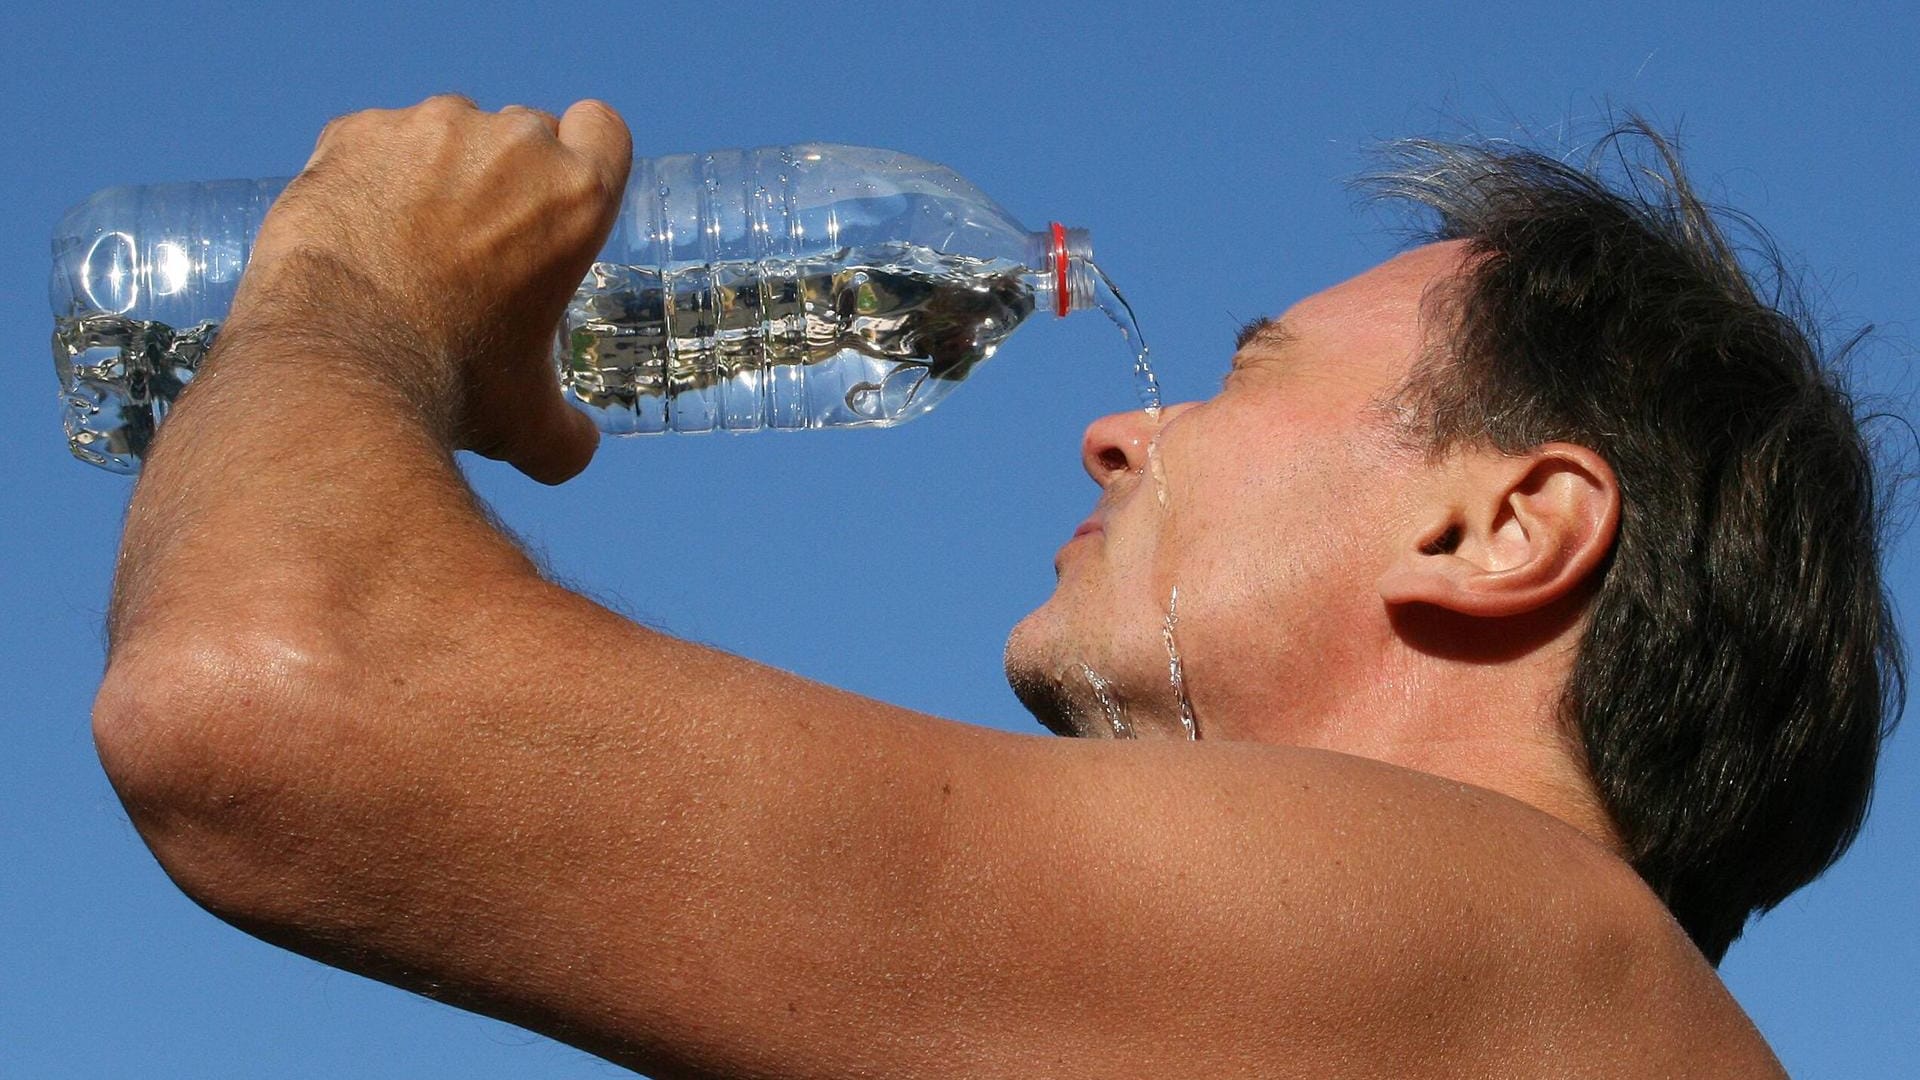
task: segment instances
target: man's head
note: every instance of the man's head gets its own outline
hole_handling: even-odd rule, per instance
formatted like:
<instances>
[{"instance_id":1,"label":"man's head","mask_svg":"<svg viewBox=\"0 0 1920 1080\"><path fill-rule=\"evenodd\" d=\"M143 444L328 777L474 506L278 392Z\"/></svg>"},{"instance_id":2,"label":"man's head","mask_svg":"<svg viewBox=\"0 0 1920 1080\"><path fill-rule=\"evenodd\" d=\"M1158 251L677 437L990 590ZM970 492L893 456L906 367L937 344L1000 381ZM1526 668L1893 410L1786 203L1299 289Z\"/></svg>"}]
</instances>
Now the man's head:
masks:
<instances>
[{"instance_id":1,"label":"man's head","mask_svg":"<svg viewBox=\"0 0 1920 1080\"><path fill-rule=\"evenodd\" d=\"M1209 400L1097 420L1083 442L1084 465L1104 490L1097 511L1060 553L1055 597L1016 628L1009 644L1009 672L1038 715L1061 731L1085 735L1113 734L1115 712L1135 736L1182 735L1170 653L1180 654L1184 683L1208 736L1359 750L1383 732L1383 716L1405 712L1396 686L1411 677L1396 616L1412 599L1428 600L1468 617L1542 613L1523 628L1529 634L1570 632L1568 613L1555 604L1606 556L1617 499L1604 461L1580 447L1556 446L1523 458L1487 452L1438 461L1401 436L1398 414L1386 407L1425 353L1428 298L1463 270L1466 245L1443 242L1419 248L1247 327L1220 391ZM1514 499L1528 524L1536 523L1541 497L1565 497L1531 539L1501 536L1499 512ZM1505 579L1461 575L1477 565ZM1503 643L1521 628L1501 622Z\"/></svg>"},{"instance_id":2,"label":"man's head","mask_svg":"<svg viewBox=\"0 0 1920 1080\"><path fill-rule=\"evenodd\" d=\"M1667 177L1655 192L1615 192L1582 171L1526 151L1412 142L1378 188L1438 212L1434 241L1249 330L1220 395L1149 418L1109 417L1088 430L1086 464L1104 490L1090 530L1061 550L1057 594L1014 630L1008 674L1025 702L1058 730L1101 734L1116 713L1135 734L1180 733L1168 650L1180 652L1194 714L1204 734L1371 752L1410 737L1557 746L1602 806L1619 846L1711 958L1718 959L1753 910L1768 908L1829 865L1852 838L1864 812L1886 708L1899 698L1899 653L1880 579L1872 470L1848 400L1777 296L1763 299L1659 139L1637 128Z\"/></svg>"}]
</instances>

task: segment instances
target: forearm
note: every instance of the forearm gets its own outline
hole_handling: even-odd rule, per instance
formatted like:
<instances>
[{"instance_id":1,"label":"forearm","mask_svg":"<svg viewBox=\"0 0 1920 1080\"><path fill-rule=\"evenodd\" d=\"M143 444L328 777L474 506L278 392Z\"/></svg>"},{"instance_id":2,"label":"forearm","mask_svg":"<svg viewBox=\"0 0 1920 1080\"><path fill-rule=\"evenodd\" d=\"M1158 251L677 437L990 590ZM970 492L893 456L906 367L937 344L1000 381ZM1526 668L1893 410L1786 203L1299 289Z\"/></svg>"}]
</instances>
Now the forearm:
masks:
<instances>
[{"instance_id":1,"label":"forearm","mask_svg":"<svg viewBox=\"0 0 1920 1080\"><path fill-rule=\"evenodd\" d=\"M446 716L395 712L410 693L462 704L435 680L474 665L474 597L541 597L557 592L489 518L461 475L427 381L433 358L407 354L405 341L330 339L321 323L301 323L298 302L263 303L256 287L256 315L239 304L215 350L173 410L152 449L129 509L109 615L109 662L95 706L95 733L103 764L156 856L201 901L243 919L259 904L258 887L326 865L348 847L363 857L371 849L327 803L406 774L408 751L435 752ZM400 771L384 774L372 765L383 758Z\"/></svg>"},{"instance_id":2,"label":"forearm","mask_svg":"<svg viewBox=\"0 0 1920 1080\"><path fill-rule=\"evenodd\" d=\"M491 521L455 465L443 418L410 400L399 378L376 367L417 371L428 366L398 341L338 341L318 335L280 315L278 325L244 317L231 324L161 430L134 494L126 522L108 623L111 658L147 639L177 645L240 634L296 634L304 647L347 647L376 627L411 619L434 591L473 587L495 575L532 575L534 566Z\"/></svg>"}]
</instances>

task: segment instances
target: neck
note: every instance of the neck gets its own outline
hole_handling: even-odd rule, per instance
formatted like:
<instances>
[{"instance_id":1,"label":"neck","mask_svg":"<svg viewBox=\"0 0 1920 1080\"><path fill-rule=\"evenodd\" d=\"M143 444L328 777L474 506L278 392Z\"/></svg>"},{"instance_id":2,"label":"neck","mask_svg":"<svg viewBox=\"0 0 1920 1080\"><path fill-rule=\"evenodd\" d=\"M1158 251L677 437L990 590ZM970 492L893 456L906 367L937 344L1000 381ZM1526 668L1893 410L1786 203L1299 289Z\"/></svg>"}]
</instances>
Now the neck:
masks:
<instances>
[{"instance_id":1,"label":"neck","mask_svg":"<svg viewBox=\"0 0 1920 1080\"><path fill-rule=\"evenodd\" d=\"M1318 727L1308 741L1321 748L1372 758L1507 795L1561 820L1616 856L1626 857L1626 848L1590 774L1580 736L1563 719L1562 702L1576 645L1571 627L1565 639L1503 657L1438 654L1400 636L1392 637L1369 685L1345 696L1344 721Z\"/></svg>"},{"instance_id":2,"label":"neck","mask_svg":"<svg viewBox=\"0 0 1920 1080\"><path fill-rule=\"evenodd\" d=\"M1561 737L1544 733L1535 738L1493 737L1434 737L1394 747L1380 758L1404 767L1452 779L1514 798L1566 823L1609 852L1624 859L1627 854L1624 842L1586 771L1577 747Z\"/></svg>"}]
</instances>

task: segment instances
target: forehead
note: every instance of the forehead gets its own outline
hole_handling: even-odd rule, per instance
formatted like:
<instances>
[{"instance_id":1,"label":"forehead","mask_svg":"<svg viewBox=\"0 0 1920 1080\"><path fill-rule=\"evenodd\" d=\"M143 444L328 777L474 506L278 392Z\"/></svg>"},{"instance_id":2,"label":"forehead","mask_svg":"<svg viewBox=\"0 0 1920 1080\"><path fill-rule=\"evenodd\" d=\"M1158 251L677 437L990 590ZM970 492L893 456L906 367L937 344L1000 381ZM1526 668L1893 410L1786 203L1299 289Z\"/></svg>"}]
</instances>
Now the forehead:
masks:
<instances>
[{"instance_id":1,"label":"forehead","mask_svg":"<svg viewBox=\"0 0 1920 1080\"><path fill-rule=\"evenodd\" d=\"M1424 345L1423 304L1432 285L1450 279L1463 268L1466 245L1459 240L1422 246L1397 256L1358 275L1295 303L1275 322L1248 340L1245 351L1250 355L1282 348L1308 353L1342 369L1344 374L1361 382L1381 382L1403 376Z\"/></svg>"}]
</instances>

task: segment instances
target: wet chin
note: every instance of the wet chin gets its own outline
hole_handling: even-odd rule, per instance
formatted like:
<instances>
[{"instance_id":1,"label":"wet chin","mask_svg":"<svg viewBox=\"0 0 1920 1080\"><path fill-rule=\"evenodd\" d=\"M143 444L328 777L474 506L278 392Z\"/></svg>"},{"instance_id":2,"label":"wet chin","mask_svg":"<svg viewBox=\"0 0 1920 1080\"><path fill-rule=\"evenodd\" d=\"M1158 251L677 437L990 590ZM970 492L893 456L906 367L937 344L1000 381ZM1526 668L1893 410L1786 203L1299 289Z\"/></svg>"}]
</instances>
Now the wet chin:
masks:
<instances>
[{"instance_id":1,"label":"wet chin","mask_svg":"<svg viewBox=\"0 0 1920 1080\"><path fill-rule=\"evenodd\" d=\"M1010 687L1024 706L1044 727L1058 735L1080 737L1094 734L1085 723L1091 701L1081 701L1081 688L1068 683L1059 674L1065 663L1057 656L1058 646L1045 631L1048 623L1044 607L1018 623L1009 636L1004 653L1004 670Z\"/></svg>"}]
</instances>

